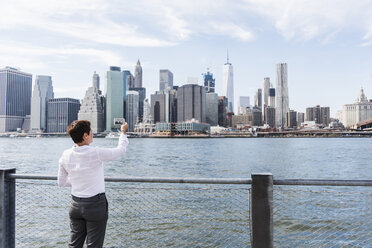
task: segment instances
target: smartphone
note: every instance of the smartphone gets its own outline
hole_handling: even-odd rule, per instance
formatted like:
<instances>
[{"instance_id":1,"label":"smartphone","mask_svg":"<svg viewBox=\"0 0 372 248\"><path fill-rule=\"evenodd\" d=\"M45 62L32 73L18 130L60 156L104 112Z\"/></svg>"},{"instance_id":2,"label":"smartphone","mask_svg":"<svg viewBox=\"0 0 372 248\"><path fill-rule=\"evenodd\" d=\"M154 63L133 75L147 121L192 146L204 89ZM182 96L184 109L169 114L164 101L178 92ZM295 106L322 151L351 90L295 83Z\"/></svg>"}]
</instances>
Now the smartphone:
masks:
<instances>
[{"instance_id":1,"label":"smartphone","mask_svg":"<svg viewBox=\"0 0 372 248\"><path fill-rule=\"evenodd\" d=\"M114 118L114 125L123 125L125 122L125 118Z\"/></svg>"}]
</instances>

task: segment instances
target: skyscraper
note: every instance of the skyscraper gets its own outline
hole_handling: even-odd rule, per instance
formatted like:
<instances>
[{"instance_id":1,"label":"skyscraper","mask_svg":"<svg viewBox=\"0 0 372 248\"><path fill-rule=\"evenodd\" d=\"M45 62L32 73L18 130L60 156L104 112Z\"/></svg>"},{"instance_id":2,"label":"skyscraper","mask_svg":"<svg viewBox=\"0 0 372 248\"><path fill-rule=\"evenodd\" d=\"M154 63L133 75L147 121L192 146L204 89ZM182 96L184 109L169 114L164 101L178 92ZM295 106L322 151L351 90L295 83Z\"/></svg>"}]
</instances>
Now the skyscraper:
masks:
<instances>
[{"instance_id":1,"label":"skyscraper","mask_svg":"<svg viewBox=\"0 0 372 248\"><path fill-rule=\"evenodd\" d=\"M137 91L139 94L139 110L138 114L139 120L141 123L143 120L143 107L144 101L146 97L146 88L142 87L138 88L131 88L128 90L133 91Z\"/></svg>"},{"instance_id":2,"label":"skyscraper","mask_svg":"<svg viewBox=\"0 0 372 248\"><path fill-rule=\"evenodd\" d=\"M156 94L152 94L151 97L151 115L154 121L154 123L173 122L177 122L177 103L175 93L176 95L176 90L173 90L169 91L157 91Z\"/></svg>"},{"instance_id":3,"label":"skyscraper","mask_svg":"<svg viewBox=\"0 0 372 248\"><path fill-rule=\"evenodd\" d=\"M134 88L141 88L142 86L142 68L139 60L138 59L137 64L135 70L135 77L134 84Z\"/></svg>"},{"instance_id":4,"label":"skyscraper","mask_svg":"<svg viewBox=\"0 0 372 248\"><path fill-rule=\"evenodd\" d=\"M255 95L255 106L261 110L262 113L262 89L258 89L258 90Z\"/></svg>"},{"instance_id":5,"label":"skyscraper","mask_svg":"<svg viewBox=\"0 0 372 248\"><path fill-rule=\"evenodd\" d=\"M269 97L268 106L270 107L274 107L275 109L275 88L272 88L272 86L269 90Z\"/></svg>"},{"instance_id":6,"label":"skyscraper","mask_svg":"<svg viewBox=\"0 0 372 248\"><path fill-rule=\"evenodd\" d=\"M208 71L207 72L206 74L203 74L204 78L204 85L206 92L206 93L210 93L210 92L214 93L215 91L215 79L213 78L213 74Z\"/></svg>"},{"instance_id":7,"label":"skyscraper","mask_svg":"<svg viewBox=\"0 0 372 248\"><path fill-rule=\"evenodd\" d=\"M289 106L288 87L288 83L287 64L285 63L280 63L278 64L277 65L277 75L276 96L276 123L277 127L285 127L286 121L287 112L289 111Z\"/></svg>"},{"instance_id":8,"label":"skyscraper","mask_svg":"<svg viewBox=\"0 0 372 248\"><path fill-rule=\"evenodd\" d=\"M234 112L234 93L233 74L233 67L231 63L229 63L229 56L227 52L227 61L223 66L223 93L228 99L228 112Z\"/></svg>"},{"instance_id":9,"label":"skyscraper","mask_svg":"<svg viewBox=\"0 0 372 248\"><path fill-rule=\"evenodd\" d=\"M100 90L100 78L98 74L97 75L96 70L93 75L93 87L98 88L96 89Z\"/></svg>"},{"instance_id":10,"label":"skyscraper","mask_svg":"<svg viewBox=\"0 0 372 248\"><path fill-rule=\"evenodd\" d=\"M94 76L98 74L93 74L93 82L92 86L87 89L84 99L82 101L78 115L78 120L89 120L91 124L91 128L94 133L98 133L104 131L104 107L102 100L101 91L95 86L99 86L99 76L97 85L97 77Z\"/></svg>"},{"instance_id":11,"label":"skyscraper","mask_svg":"<svg viewBox=\"0 0 372 248\"><path fill-rule=\"evenodd\" d=\"M135 80L134 76L133 76L129 70L124 70L123 73L123 77L126 87L126 89L134 88Z\"/></svg>"},{"instance_id":12,"label":"skyscraper","mask_svg":"<svg viewBox=\"0 0 372 248\"><path fill-rule=\"evenodd\" d=\"M127 115L126 122L127 122L129 127L128 131L132 132L134 130L135 124L136 124L139 111L139 94L137 91L133 91L129 90L131 91L127 91L127 96L126 111Z\"/></svg>"},{"instance_id":13,"label":"skyscraper","mask_svg":"<svg viewBox=\"0 0 372 248\"><path fill-rule=\"evenodd\" d=\"M263 105L262 112L265 113L265 109L269 106L269 99L270 83L270 79L269 77L265 77L264 79L263 88ZM264 114L263 113L264 123L266 123L266 115Z\"/></svg>"},{"instance_id":14,"label":"skyscraper","mask_svg":"<svg viewBox=\"0 0 372 248\"><path fill-rule=\"evenodd\" d=\"M198 120L201 124L206 122L205 106L206 102L206 98L205 87L193 84L187 84L178 88L177 95L177 121L180 122L188 121L192 119Z\"/></svg>"},{"instance_id":15,"label":"skyscraper","mask_svg":"<svg viewBox=\"0 0 372 248\"><path fill-rule=\"evenodd\" d=\"M227 108L228 104L227 97L225 96L219 96L218 99L218 125L220 126L227 127Z\"/></svg>"},{"instance_id":16,"label":"skyscraper","mask_svg":"<svg viewBox=\"0 0 372 248\"><path fill-rule=\"evenodd\" d=\"M147 97L143 102L143 123L147 123L151 121L151 107L149 101L149 100Z\"/></svg>"},{"instance_id":17,"label":"skyscraper","mask_svg":"<svg viewBox=\"0 0 372 248\"><path fill-rule=\"evenodd\" d=\"M217 93L209 92L210 93L206 93L206 123L208 123L212 126L217 126L218 124L218 97Z\"/></svg>"},{"instance_id":18,"label":"skyscraper","mask_svg":"<svg viewBox=\"0 0 372 248\"><path fill-rule=\"evenodd\" d=\"M167 69L161 69L159 73L159 90L162 91L169 89L169 90L173 89L173 73Z\"/></svg>"},{"instance_id":19,"label":"skyscraper","mask_svg":"<svg viewBox=\"0 0 372 248\"><path fill-rule=\"evenodd\" d=\"M66 133L67 126L73 121L78 119L78 112L80 108L80 102L78 99L68 98L56 98L48 100L47 123L47 133Z\"/></svg>"},{"instance_id":20,"label":"skyscraper","mask_svg":"<svg viewBox=\"0 0 372 248\"><path fill-rule=\"evenodd\" d=\"M270 79L269 77L265 77L264 79L263 92L263 100L264 108L268 106L269 106L269 99L270 83Z\"/></svg>"},{"instance_id":21,"label":"skyscraper","mask_svg":"<svg viewBox=\"0 0 372 248\"><path fill-rule=\"evenodd\" d=\"M37 75L35 81L33 93L31 100L31 125L30 127L31 131L46 131L47 127L47 106L48 100L54 98L54 95L51 76L47 76Z\"/></svg>"},{"instance_id":22,"label":"skyscraper","mask_svg":"<svg viewBox=\"0 0 372 248\"><path fill-rule=\"evenodd\" d=\"M120 128L120 125L114 125L114 118L124 118L124 103L126 96L126 84L124 80L124 72L119 71L121 67L111 66L109 71L107 73L106 99L106 131L110 132L114 129Z\"/></svg>"},{"instance_id":23,"label":"skyscraper","mask_svg":"<svg viewBox=\"0 0 372 248\"><path fill-rule=\"evenodd\" d=\"M26 115L30 115L31 109L32 76L31 74L23 72L15 68L9 67L5 67L4 69L0 69L0 132L16 131L18 128L22 128L23 123Z\"/></svg>"}]
</instances>

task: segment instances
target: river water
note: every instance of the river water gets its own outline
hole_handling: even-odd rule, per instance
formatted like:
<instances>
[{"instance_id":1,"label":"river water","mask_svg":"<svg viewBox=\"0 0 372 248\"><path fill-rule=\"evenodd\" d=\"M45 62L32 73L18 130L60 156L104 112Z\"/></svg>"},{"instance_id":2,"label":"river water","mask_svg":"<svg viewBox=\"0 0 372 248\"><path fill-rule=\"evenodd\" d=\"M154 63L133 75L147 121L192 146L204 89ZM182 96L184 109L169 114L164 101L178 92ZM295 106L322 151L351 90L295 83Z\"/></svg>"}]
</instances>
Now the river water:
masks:
<instances>
[{"instance_id":1,"label":"river water","mask_svg":"<svg viewBox=\"0 0 372 248\"><path fill-rule=\"evenodd\" d=\"M372 179L372 138L247 138L177 139L131 138L126 155L120 159L105 164L105 175L119 177L164 177L249 178L253 172L271 172L276 179ZM239 247L249 246L249 217L247 189L229 187L211 188L207 186L178 190L171 186L155 185L140 187L134 185L130 191L122 189L127 186L112 185L107 187L107 191L111 197L111 214L105 246L110 247ZM274 186L274 235L275 247L372 247L371 233L372 227L372 192L369 187L304 187ZM54 225L47 228L58 234L50 236L49 242L42 233L48 220L43 225L29 221L30 208L48 210L46 215L66 221L67 204L68 190L62 192L49 184L28 188L18 183L20 190L17 208L17 233L23 235L21 240L17 235L17 247L65 247L68 236L68 226L58 227ZM24 173L56 175L58 168L58 160L64 149L70 148L73 144L70 138L0 138L0 167L15 167L18 173ZM95 139L91 146L113 147L117 145L117 139ZM45 204L35 204L33 198L23 196L38 195L48 191L55 198L45 197ZM56 217L55 209L61 206L61 215ZM122 224L123 212L130 223ZM123 196L126 203L131 202L131 207L123 207ZM27 237L31 225L34 231L33 235ZM118 226L122 226L126 230L118 232ZM125 245L119 244L122 239L127 240ZM194 216L193 222L185 217ZM38 239L34 240L35 233L39 233Z\"/></svg>"},{"instance_id":2,"label":"river water","mask_svg":"<svg viewBox=\"0 0 372 248\"><path fill-rule=\"evenodd\" d=\"M237 177L245 177L249 178L252 172L271 172L275 178L348 179L372 179L372 138L239 138L191 139L170 139L136 138L131 140L124 158L105 164L105 176L119 176L184 177L212 177L216 178ZM56 175L58 167L58 160L64 149L70 148L73 144L70 138L0 138L0 167L15 167L18 173L49 174ZM113 147L117 145L117 139L95 139L91 145L107 147Z\"/></svg>"}]
</instances>

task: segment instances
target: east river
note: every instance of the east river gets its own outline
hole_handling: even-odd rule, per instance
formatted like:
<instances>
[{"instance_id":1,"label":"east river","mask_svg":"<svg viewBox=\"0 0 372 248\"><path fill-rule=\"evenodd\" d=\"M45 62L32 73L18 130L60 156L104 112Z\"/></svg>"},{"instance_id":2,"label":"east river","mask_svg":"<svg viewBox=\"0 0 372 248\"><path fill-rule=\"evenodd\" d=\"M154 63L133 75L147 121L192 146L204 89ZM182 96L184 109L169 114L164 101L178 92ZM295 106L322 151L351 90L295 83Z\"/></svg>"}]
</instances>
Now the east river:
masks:
<instances>
[{"instance_id":1,"label":"east river","mask_svg":"<svg viewBox=\"0 0 372 248\"><path fill-rule=\"evenodd\" d=\"M206 178L249 178L253 172L271 172L276 179L372 179L372 138L240 138L176 139L134 138L130 141L126 155L120 159L105 164L105 175L119 177L183 177ZM368 187L291 187L274 187L274 239L276 247L312 247L352 247L372 247L371 232L372 226L371 221L372 190ZM73 144L70 138L0 138L0 168L16 167L17 173L57 175L58 160L64 149L70 148ZM249 245L249 233L241 234L245 226L239 226L240 219L236 216L224 224L225 229L235 229L229 234L230 240L219 240L223 231L212 229L204 240L211 241L205 244L201 241L192 245L188 239L180 234L171 240L152 243L151 247L190 247L194 246L205 247L241 247ZM172 237L182 225L173 228L167 221L150 230L151 237ZM147 246L142 243L153 239L135 236L143 233L144 223L139 223L140 228L128 229L138 240L134 242L132 237L127 246ZM93 146L112 147L117 146L117 139L94 139ZM107 247L123 247L112 239L113 231L108 227ZM202 209L206 205L217 207L225 202L206 203L199 199ZM179 196L176 202L181 206L186 202L190 203L187 196ZM167 198L169 190L158 190L159 198ZM28 243L31 239L17 240L17 247L28 247L21 242ZM53 240L59 239L55 237L44 247L54 247ZM162 186L152 185L145 193ZM157 207L143 207L150 211L158 208ZM188 223L188 228L197 229L193 224ZM167 225L168 231L162 229L163 225ZM63 239L58 244L64 248ZM115 186L108 190L115 193ZM234 220L237 224L229 226ZM171 213L178 212L174 208ZM229 216L227 212L221 216ZM241 218L249 218L243 214ZM17 212L23 209L17 207ZM187 221L181 218L185 224ZM194 234L190 231L189 236Z\"/></svg>"}]
</instances>

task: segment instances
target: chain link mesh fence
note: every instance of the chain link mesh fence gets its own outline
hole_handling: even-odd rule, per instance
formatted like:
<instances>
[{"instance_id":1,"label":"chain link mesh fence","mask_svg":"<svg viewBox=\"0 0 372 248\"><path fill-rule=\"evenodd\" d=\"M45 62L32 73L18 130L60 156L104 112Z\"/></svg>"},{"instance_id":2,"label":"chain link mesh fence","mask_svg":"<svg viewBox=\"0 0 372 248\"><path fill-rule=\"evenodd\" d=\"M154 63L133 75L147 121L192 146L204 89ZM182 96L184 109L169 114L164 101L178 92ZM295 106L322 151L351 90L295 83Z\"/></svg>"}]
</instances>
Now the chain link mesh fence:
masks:
<instances>
[{"instance_id":1,"label":"chain link mesh fence","mask_svg":"<svg viewBox=\"0 0 372 248\"><path fill-rule=\"evenodd\" d=\"M369 187L357 187L293 186L274 186L274 247L325 247L329 248L334 247L368 247L372 247L372 193Z\"/></svg>"},{"instance_id":2,"label":"chain link mesh fence","mask_svg":"<svg viewBox=\"0 0 372 248\"><path fill-rule=\"evenodd\" d=\"M109 204L109 216L104 247L250 247L249 185L199 185L177 184L122 183L106 182L106 193ZM17 180L16 187L16 247L66 247L69 239L69 220L68 213L70 198L69 188L60 188L56 186L56 182L43 182L35 180Z\"/></svg>"}]
</instances>

